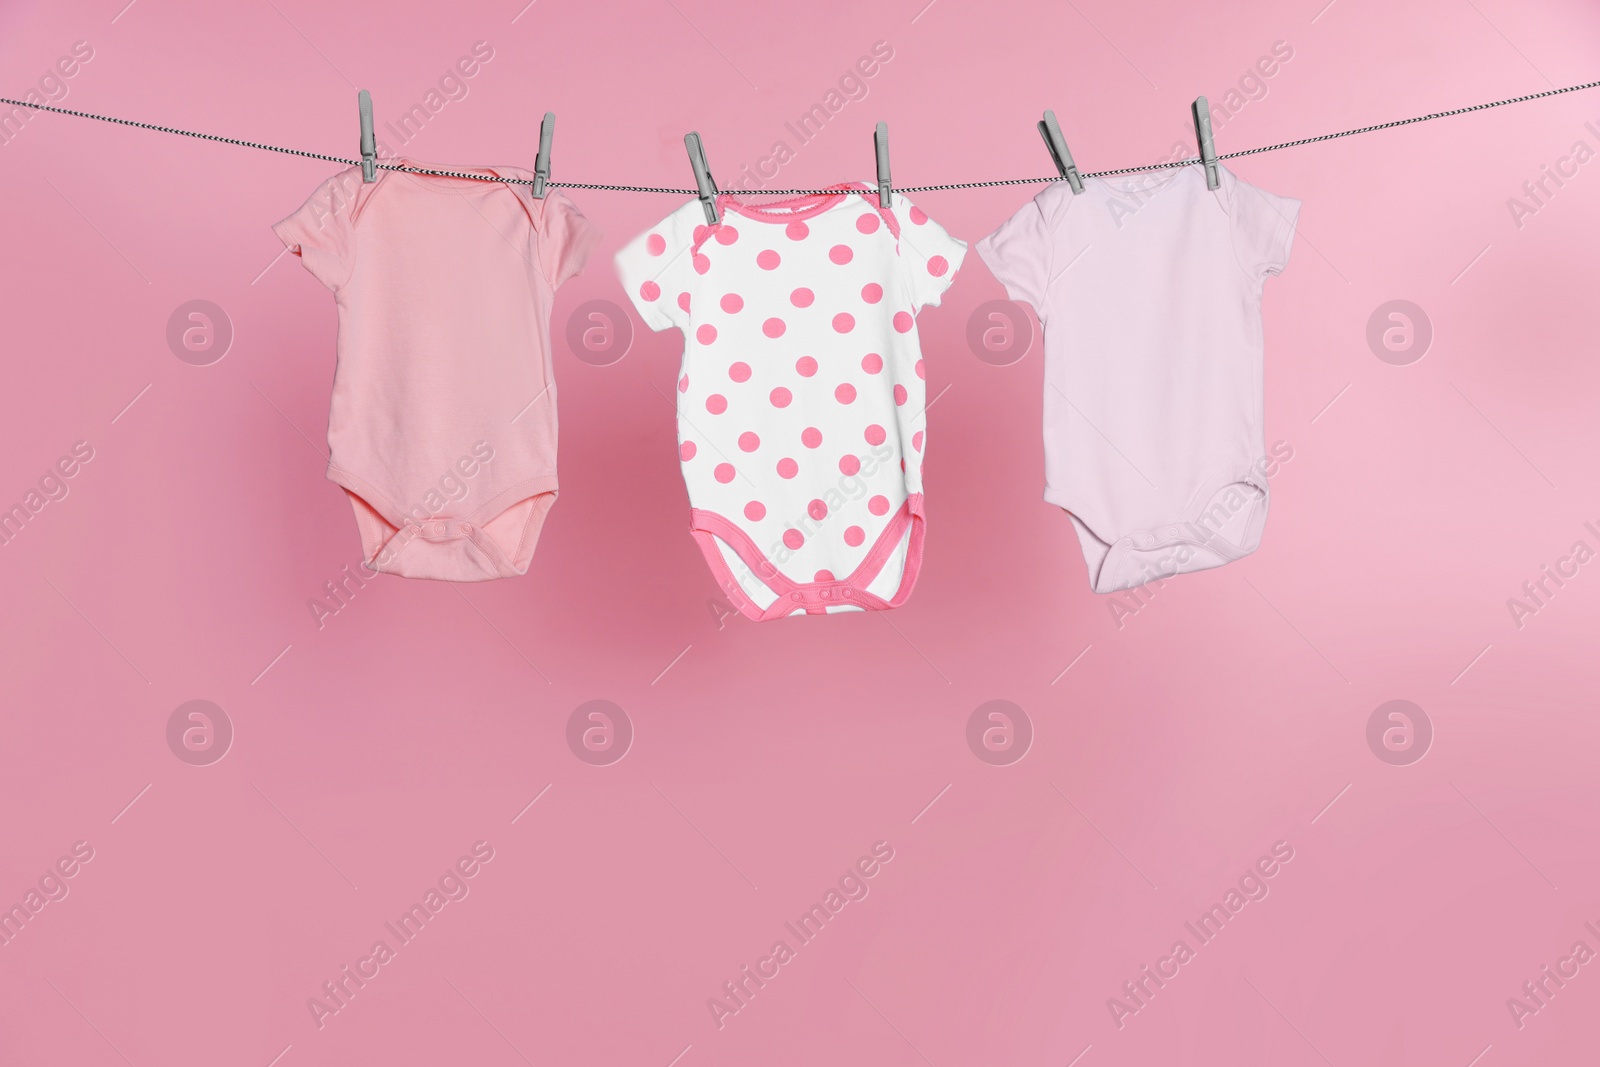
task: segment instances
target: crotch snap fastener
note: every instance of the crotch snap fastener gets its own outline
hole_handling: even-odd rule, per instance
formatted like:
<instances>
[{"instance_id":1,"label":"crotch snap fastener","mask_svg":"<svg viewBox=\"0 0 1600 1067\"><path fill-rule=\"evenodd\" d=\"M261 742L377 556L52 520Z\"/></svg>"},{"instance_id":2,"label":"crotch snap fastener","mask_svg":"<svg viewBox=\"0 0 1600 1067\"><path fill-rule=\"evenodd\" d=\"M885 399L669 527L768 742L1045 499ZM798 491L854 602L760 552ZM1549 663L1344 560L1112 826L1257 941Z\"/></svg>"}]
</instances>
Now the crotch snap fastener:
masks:
<instances>
[{"instance_id":1,"label":"crotch snap fastener","mask_svg":"<svg viewBox=\"0 0 1600 1067\"><path fill-rule=\"evenodd\" d=\"M462 523L460 527L461 534L470 535L473 529L472 525L469 523Z\"/></svg>"},{"instance_id":2,"label":"crotch snap fastener","mask_svg":"<svg viewBox=\"0 0 1600 1067\"><path fill-rule=\"evenodd\" d=\"M443 535L446 530L446 525L443 523L434 523L432 527L432 533L436 535Z\"/></svg>"},{"instance_id":3,"label":"crotch snap fastener","mask_svg":"<svg viewBox=\"0 0 1600 1067\"><path fill-rule=\"evenodd\" d=\"M830 591L826 589L820 591L820 597L823 599L830 599L831 595Z\"/></svg>"},{"instance_id":4,"label":"crotch snap fastener","mask_svg":"<svg viewBox=\"0 0 1600 1067\"><path fill-rule=\"evenodd\" d=\"M407 526L407 532L413 536L420 534L420 527L414 524Z\"/></svg>"},{"instance_id":5,"label":"crotch snap fastener","mask_svg":"<svg viewBox=\"0 0 1600 1067\"><path fill-rule=\"evenodd\" d=\"M793 601L798 601L802 600L802 594L799 592L794 592L790 594Z\"/></svg>"}]
</instances>

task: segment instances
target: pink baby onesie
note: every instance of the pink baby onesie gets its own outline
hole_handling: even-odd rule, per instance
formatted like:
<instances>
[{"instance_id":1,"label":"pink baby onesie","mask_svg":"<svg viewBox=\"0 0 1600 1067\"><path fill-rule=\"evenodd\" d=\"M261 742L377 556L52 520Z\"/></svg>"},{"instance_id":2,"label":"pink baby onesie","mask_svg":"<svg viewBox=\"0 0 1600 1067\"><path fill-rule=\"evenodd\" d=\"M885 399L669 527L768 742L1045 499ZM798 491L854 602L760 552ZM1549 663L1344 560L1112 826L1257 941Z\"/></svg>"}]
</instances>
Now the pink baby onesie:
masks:
<instances>
[{"instance_id":1,"label":"pink baby onesie","mask_svg":"<svg viewBox=\"0 0 1600 1067\"><path fill-rule=\"evenodd\" d=\"M556 498L557 417L548 326L555 289L581 269L600 235L561 192L534 200L528 186L380 170L377 183L363 185L359 169L350 169L326 181L297 212L273 227L280 238L335 295L339 320L336 369L329 421L329 478L344 488L354 509L368 568L408 577L472 582L526 573L545 517ZM507 166L466 172L529 179L532 173ZM401 160L411 168L460 170Z\"/></svg>"},{"instance_id":2,"label":"pink baby onesie","mask_svg":"<svg viewBox=\"0 0 1600 1067\"><path fill-rule=\"evenodd\" d=\"M691 529L726 597L752 620L897 607L909 597L921 564L925 377L916 324L918 309L939 303L967 249L897 193L887 210L859 184L759 207L719 195L721 224L707 227L700 202L692 200L623 249L615 259L624 285L646 324L656 330L680 326L686 339L678 392L679 456L692 507Z\"/></svg>"},{"instance_id":3,"label":"pink baby onesie","mask_svg":"<svg viewBox=\"0 0 1600 1067\"><path fill-rule=\"evenodd\" d=\"M1269 506L1263 416L1262 283L1286 267L1300 202L1261 191L1221 168L1219 189L1207 190L1203 167L1192 166L1113 180L1089 179L1078 196L1064 183L1052 184L976 247L1013 299L1033 305L1044 326L1046 364L1044 401L1045 499L1071 513L1095 592L1107 593L1233 561L1257 549Z\"/></svg>"}]
</instances>

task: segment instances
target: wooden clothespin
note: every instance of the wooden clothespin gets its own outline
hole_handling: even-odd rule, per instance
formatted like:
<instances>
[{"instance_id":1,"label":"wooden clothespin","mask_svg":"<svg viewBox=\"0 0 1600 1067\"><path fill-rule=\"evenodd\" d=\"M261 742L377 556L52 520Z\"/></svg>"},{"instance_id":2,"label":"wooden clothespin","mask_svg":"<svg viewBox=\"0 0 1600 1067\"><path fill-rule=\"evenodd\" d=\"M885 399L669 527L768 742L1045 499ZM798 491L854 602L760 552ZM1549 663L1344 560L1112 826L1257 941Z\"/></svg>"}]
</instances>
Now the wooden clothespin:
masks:
<instances>
[{"instance_id":1,"label":"wooden clothespin","mask_svg":"<svg viewBox=\"0 0 1600 1067\"><path fill-rule=\"evenodd\" d=\"M1083 193L1084 185L1059 127L1055 113L1051 110L1044 110L1042 120L1036 125L1061 176L1066 179L1075 195Z\"/></svg>"}]
</instances>

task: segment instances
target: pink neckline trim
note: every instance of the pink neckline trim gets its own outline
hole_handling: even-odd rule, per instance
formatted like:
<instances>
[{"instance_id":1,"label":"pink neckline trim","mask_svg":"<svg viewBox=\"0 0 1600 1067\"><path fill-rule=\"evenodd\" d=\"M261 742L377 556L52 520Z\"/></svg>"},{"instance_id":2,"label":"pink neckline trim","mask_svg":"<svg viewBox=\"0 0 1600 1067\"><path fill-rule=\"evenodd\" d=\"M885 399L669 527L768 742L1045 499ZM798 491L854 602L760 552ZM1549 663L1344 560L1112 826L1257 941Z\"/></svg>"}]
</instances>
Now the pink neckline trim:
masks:
<instances>
[{"instance_id":1,"label":"pink neckline trim","mask_svg":"<svg viewBox=\"0 0 1600 1067\"><path fill-rule=\"evenodd\" d=\"M838 204L848 195L872 188L860 182L847 182L828 187L831 191L827 193L807 195L774 202L764 207L742 202L730 194L722 193L717 198L719 206L755 220L773 223L783 223L815 216ZM784 207L791 210L776 210Z\"/></svg>"}]
</instances>

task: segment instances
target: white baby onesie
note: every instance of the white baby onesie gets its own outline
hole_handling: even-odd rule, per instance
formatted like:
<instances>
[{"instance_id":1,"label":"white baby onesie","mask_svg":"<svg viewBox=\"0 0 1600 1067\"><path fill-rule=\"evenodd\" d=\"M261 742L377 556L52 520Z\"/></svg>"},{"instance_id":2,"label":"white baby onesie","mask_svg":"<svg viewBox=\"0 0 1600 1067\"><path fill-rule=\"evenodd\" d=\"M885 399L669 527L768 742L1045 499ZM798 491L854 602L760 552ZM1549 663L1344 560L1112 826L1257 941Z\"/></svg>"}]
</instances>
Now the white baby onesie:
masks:
<instances>
[{"instance_id":1,"label":"white baby onesie","mask_svg":"<svg viewBox=\"0 0 1600 1067\"><path fill-rule=\"evenodd\" d=\"M1109 593L1183 573L1219 566L1257 550L1267 514L1269 461L1264 444L1262 287L1287 264L1300 202L1257 189L1220 167L1220 188L1208 191L1202 166L1111 179L1088 179L1078 196L1063 182L1052 184L976 247L1012 298L1033 305L1044 327L1046 365L1044 401L1045 499L1070 512L1096 593Z\"/></svg>"},{"instance_id":2,"label":"white baby onesie","mask_svg":"<svg viewBox=\"0 0 1600 1067\"><path fill-rule=\"evenodd\" d=\"M863 184L846 184L829 192L760 206L719 195L719 225L707 226L700 201L693 199L623 249L615 258L622 281L645 323L656 330L679 326L687 338L677 389L679 456L692 508L691 529L719 585L733 605L752 620L898 607L910 595L921 564L925 378L915 314L949 287L967 249L898 193L885 210Z\"/></svg>"}]
</instances>

